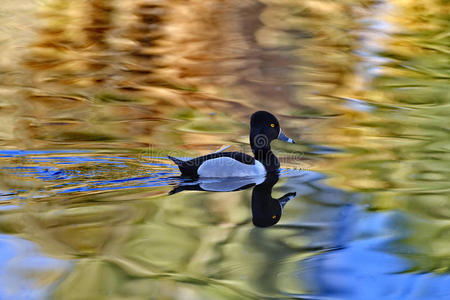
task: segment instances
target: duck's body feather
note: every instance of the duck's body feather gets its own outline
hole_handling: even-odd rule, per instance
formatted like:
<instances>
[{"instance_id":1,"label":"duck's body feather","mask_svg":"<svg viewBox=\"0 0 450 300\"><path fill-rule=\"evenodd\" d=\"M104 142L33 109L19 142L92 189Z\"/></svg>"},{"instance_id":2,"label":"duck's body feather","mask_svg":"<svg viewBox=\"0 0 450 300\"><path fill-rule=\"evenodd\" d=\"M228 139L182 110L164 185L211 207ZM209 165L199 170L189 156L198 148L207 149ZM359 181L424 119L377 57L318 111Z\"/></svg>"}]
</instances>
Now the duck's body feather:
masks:
<instances>
[{"instance_id":1,"label":"duck's body feather","mask_svg":"<svg viewBox=\"0 0 450 300\"><path fill-rule=\"evenodd\" d=\"M201 164L197 171L198 175L201 177L245 177L264 176L266 173L265 167L259 161L255 160L253 164L249 164L243 163L231 157L222 156L224 157L221 157L210 159Z\"/></svg>"},{"instance_id":2,"label":"duck's body feather","mask_svg":"<svg viewBox=\"0 0 450 300\"><path fill-rule=\"evenodd\" d=\"M213 153L195 158L185 161L169 156L169 158L177 164L182 174L182 176L195 178L200 177L244 177L265 175L266 171L263 165L253 157L244 153L238 152L221 152L217 153Z\"/></svg>"}]
</instances>

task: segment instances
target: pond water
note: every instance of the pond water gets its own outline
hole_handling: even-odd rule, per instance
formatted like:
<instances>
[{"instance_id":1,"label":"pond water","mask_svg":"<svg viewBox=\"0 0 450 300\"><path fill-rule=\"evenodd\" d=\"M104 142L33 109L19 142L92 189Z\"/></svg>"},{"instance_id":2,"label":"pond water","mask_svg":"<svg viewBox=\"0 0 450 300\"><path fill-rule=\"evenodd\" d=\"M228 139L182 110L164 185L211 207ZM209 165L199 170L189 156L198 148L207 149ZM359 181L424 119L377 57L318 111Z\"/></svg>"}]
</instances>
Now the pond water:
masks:
<instances>
[{"instance_id":1,"label":"pond water","mask_svg":"<svg viewBox=\"0 0 450 300\"><path fill-rule=\"evenodd\" d=\"M449 47L449 4L439 0L236 1L66 0L2 0L0 10L0 299L381 299L450 299L450 224ZM280 175L257 182L248 178L238 180L193 182L179 178L180 172L166 156L193 157L209 153L230 145L230 150L251 153L248 140L249 116L256 110L266 110L276 114L285 133L296 140L296 145L275 141L271 145L281 162Z\"/></svg>"}]
</instances>

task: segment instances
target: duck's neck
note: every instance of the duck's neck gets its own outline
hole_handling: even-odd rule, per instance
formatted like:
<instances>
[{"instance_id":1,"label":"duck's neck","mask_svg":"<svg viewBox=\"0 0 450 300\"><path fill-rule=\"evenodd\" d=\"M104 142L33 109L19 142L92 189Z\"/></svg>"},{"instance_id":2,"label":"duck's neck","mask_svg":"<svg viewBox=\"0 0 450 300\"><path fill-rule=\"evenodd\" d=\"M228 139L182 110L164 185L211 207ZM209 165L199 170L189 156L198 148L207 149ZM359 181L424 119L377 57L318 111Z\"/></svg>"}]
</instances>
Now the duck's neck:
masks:
<instances>
[{"instance_id":1,"label":"duck's neck","mask_svg":"<svg viewBox=\"0 0 450 300\"><path fill-rule=\"evenodd\" d=\"M255 159L256 159L262 163L265 167L267 172L272 172L278 170L280 166L279 160L271 150L270 148L262 148L260 149L252 149Z\"/></svg>"}]
</instances>

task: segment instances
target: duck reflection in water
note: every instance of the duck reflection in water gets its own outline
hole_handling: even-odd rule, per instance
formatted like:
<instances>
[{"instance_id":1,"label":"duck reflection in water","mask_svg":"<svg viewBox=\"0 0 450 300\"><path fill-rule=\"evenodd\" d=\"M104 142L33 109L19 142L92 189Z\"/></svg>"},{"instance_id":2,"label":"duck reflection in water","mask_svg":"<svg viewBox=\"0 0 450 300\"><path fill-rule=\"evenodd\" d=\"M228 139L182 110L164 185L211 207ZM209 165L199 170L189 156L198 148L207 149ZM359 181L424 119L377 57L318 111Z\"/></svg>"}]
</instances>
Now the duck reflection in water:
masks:
<instances>
[{"instance_id":1,"label":"duck reflection in water","mask_svg":"<svg viewBox=\"0 0 450 300\"><path fill-rule=\"evenodd\" d=\"M266 177L262 179L254 178L237 178L215 179L205 179L193 181L183 181L169 192L169 196L183 191L198 191L221 192L229 192L243 190L253 187L251 203L252 213L252 222L257 227L268 227L277 224L281 218L284 207L288 201L292 199L296 196L295 192L287 193L278 199L271 196L273 187L279 181L279 172L272 173L268 173Z\"/></svg>"}]
</instances>

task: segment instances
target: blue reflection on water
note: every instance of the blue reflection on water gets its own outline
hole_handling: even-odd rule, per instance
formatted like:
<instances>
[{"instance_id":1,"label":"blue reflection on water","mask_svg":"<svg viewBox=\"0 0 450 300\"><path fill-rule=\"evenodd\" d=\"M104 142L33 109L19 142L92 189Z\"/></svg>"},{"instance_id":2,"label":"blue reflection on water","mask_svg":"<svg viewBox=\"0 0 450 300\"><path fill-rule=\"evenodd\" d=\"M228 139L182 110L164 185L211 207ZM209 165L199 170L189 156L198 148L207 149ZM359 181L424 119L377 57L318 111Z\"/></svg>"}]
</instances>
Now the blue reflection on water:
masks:
<instances>
[{"instance_id":1,"label":"blue reflection on water","mask_svg":"<svg viewBox=\"0 0 450 300\"><path fill-rule=\"evenodd\" d=\"M338 297L341 299L450 299L450 275L445 274L417 273L405 273L412 267L406 259L392 254L392 243L407 234L398 226L406 216L397 212L366 212L360 210L354 212L350 218L347 230L351 231L347 240L340 249L327 252L299 262L299 270L307 270L307 272L300 272L299 277L314 289L314 294L326 297Z\"/></svg>"},{"instance_id":2,"label":"blue reflection on water","mask_svg":"<svg viewBox=\"0 0 450 300\"><path fill-rule=\"evenodd\" d=\"M47 299L51 291L52 286L48 286L44 288L41 284L36 284L36 279L39 279L40 274L47 272L62 276L71 269L72 262L65 260L61 260L42 255L37 248L32 242L26 240L11 236L0 234L0 299Z\"/></svg>"},{"instance_id":3,"label":"blue reflection on water","mask_svg":"<svg viewBox=\"0 0 450 300\"><path fill-rule=\"evenodd\" d=\"M45 182L52 181L57 184L52 186L53 192L60 194L65 193L114 190L135 188L165 186L171 182L170 178L178 174L176 170L172 165L168 164L144 162L139 162L140 166L159 167L163 170L155 170L155 168L141 177L142 170L136 171L135 176L130 176L129 172L130 168L128 163L138 160L133 157L110 155L100 155L93 152L77 150L72 151L66 150L36 151L16 150L0 150L0 158L21 158L26 160L26 165L11 165L3 166L2 169L6 174L11 175L17 178L30 179L30 180L37 179ZM7 191L0 191L0 200L11 200L16 194L18 198L21 191L12 189ZM120 179L109 179L108 176L114 173L115 177ZM41 192L47 192L42 190L37 190ZM4 162L8 163L7 159Z\"/></svg>"},{"instance_id":4,"label":"blue reflection on water","mask_svg":"<svg viewBox=\"0 0 450 300\"><path fill-rule=\"evenodd\" d=\"M84 150L1 150L0 153L0 157L15 157L19 156L38 155L47 155L51 154L68 153L74 154L81 153L87 153L90 151Z\"/></svg>"}]
</instances>

